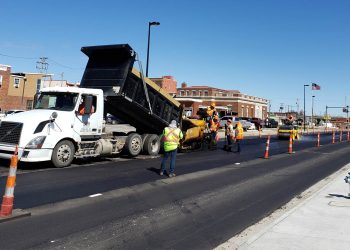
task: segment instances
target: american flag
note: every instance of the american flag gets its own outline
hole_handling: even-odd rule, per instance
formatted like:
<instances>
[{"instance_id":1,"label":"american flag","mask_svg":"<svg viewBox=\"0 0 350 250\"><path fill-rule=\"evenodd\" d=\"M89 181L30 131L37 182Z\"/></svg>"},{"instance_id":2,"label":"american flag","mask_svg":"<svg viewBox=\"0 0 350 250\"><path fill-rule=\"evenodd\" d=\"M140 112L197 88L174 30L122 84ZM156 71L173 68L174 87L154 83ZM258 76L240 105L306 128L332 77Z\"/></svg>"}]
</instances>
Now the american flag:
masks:
<instances>
[{"instance_id":1,"label":"american flag","mask_svg":"<svg viewBox=\"0 0 350 250\"><path fill-rule=\"evenodd\" d=\"M321 89L320 85L316 84L317 83L312 83L312 90L320 90Z\"/></svg>"}]
</instances>

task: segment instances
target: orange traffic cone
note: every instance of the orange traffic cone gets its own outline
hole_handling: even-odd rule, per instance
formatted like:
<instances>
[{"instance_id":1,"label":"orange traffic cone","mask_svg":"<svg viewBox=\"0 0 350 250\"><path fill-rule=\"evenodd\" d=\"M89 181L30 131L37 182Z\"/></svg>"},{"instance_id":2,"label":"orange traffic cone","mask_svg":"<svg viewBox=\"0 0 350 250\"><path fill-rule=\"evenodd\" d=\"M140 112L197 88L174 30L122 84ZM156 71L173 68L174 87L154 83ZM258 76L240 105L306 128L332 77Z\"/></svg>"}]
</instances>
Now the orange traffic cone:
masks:
<instances>
[{"instance_id":1,"label":"orange traffic cone","mask_svg":"<svg viewBox=\"0 0 350 250\"><path fill-rule=\"evenodd\" d=\"M0 217L8 216L12 215L14 196L14 189L16 182L16 175L18 159L18 146L16 146L16 149L13 156L11 157L11 161L8 178L7 179L6 187L2 202L0 214Z\"/></svg>"},{"instance_id":2,"label":"orange traffic cone","mask_svg":"<svg viewBox=\"0 0 350 250\"><path fill-rule=\"evenodd\" d=\"M264 159L268 159L269 157L269 152L270 138L270 134L267 139L265 152Z\"/></svg>"},{"instance_id":3,"label":"orange traffic cone","mask_svg":"<svg viewBox=\"0 0 350 250\"><path fill-rule=\"evenodd\" d=\"M332 144L335 144L335 132L333 128L332 133Z\"/></svg>"},{"instance_id":4,"label":"orange traffic cone","mask_svg":"<svg viewBox=\"0 0 350 250\"><path fill-rule=\"evenodd\" d=\"M320 132L318 132L317 139L317 147L320 147Z\"/></svg>"},{"instance_id":5,"label":"orange traffic cone","mask_svg":"<svg viewBox=\"0 0 350 250\"><path fill-rule=\"evenodd\" d=\"M291 154L293 153L293 148L292 150L293 141L292 134L291 132L289 142L288 153Z\"/></svg>"}]
</instances>

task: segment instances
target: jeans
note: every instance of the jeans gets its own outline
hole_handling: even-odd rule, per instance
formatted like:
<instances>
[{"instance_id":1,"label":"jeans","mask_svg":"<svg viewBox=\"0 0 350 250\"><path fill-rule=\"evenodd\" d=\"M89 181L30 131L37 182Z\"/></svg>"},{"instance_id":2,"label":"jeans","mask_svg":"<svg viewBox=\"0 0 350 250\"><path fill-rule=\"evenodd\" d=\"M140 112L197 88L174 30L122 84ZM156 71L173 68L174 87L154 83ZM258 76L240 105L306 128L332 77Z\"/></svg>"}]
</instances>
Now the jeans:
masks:
<instances>
[{"instance_id":1,"label":"jeans","mask_svg":"<svg viewBox=\"0 0 350 250\"><path fill-rule=\"evenodd\" d=\"M161 164L161 172L165 173L166 163L166 162L170 155L170 170L169 174L174 173L175 165L177 150L177 149L174 150L166 152L164 152L164 155Z\"/></svg>"},{"instance_id":2,"label":"jeans","mask_svg":"<svg viewBox=\"0 0 350 250\"><path fill-rule=\"evenodd\" d=\"M236 140L237 148L237 152L241 152L241 145L240 144L241 140L239 139Z\"/></svg>"},{"instance_id":3,"label":"jeans","mask_svg":"<svg viewBox=\"0 0 350 250\"><path fill-rule=\"evenodd\" d=\"M211 131L211 146L216 146L217 144L216 138L217 134L217 132L215 131Z\"/></svg>"},{"instance_id":4,"label":"jeans","mask_svg":"<svg viewBox=\"0 0 350 250\"><path fill-rule=\"evenodd\" d=\"M231 135L228 135L226 136L227 140L227 150L230 151L231 151L232 145L232 139Z\"/></svg>"}]
</instances>

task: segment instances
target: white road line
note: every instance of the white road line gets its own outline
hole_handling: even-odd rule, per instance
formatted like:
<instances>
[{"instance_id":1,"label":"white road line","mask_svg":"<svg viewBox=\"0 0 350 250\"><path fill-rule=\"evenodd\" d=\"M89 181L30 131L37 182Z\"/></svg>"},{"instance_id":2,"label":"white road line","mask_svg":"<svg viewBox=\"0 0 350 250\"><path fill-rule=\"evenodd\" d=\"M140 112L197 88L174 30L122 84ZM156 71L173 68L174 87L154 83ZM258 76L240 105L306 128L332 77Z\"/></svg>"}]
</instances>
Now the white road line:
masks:
<instances>
[{"instance_id":1,"label":"white road line","mask_svg":"<svg viewBox=\"0 0 350 250\"><path fill-rule=\"evenodd\" d=\"M89 197L92 198L103 195L101 193L97 193L97 194L90 195Z\"/></svg>"}]
</instances>

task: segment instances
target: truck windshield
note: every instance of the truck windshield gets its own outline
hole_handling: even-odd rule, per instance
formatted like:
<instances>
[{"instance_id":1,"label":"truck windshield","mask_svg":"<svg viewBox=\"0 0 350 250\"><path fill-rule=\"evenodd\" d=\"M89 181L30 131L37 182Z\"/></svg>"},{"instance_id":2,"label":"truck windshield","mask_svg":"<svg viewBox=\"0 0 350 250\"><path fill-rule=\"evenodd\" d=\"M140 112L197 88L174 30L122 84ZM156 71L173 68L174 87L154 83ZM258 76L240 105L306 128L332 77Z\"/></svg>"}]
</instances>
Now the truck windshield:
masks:
<instances>
[{"instance_id":1,"label":"truck windshield","mask_svg":"<svg viewBox=\"0 0 350 250\"><path fill-rule=\"evenodd\" d=\"M49 109L53 110L70 111L74 110L78 96L78 94L76 93L71 93L49 92L43 92L45 93L41 93L35 106L35 109Z\"/></svg>"}]
</instances>

